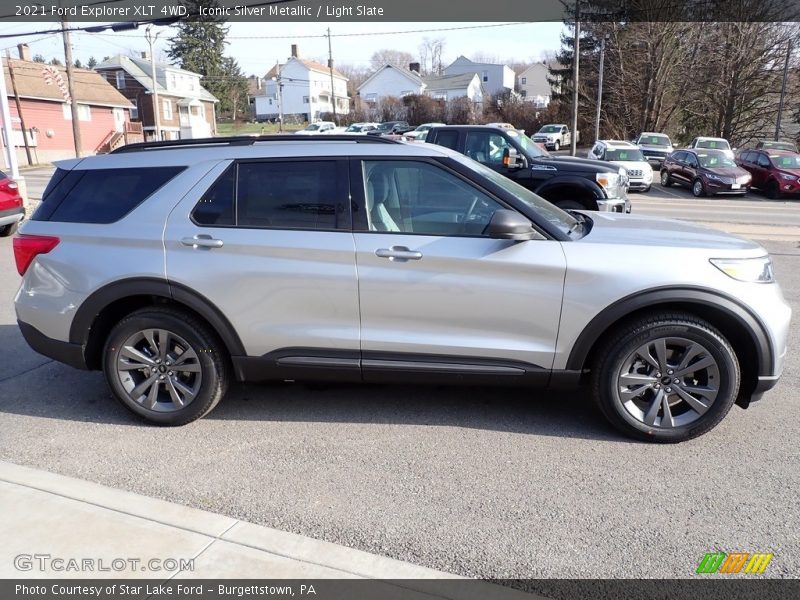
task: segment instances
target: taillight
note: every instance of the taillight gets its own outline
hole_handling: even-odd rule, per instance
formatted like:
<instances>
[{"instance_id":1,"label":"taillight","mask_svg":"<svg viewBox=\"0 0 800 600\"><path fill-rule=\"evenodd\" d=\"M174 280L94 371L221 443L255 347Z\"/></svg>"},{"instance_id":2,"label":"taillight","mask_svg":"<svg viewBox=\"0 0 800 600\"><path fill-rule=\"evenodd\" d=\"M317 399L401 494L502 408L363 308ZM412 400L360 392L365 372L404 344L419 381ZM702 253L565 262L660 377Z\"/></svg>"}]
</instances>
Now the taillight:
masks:
<instances>
[{"instance_id":1,"label":"taillight","mask_svg":"<svg viewBox=\"0 0 800 600\"><path fill-rule=\"evenodd\" d=\"M46 254L56 247L60 241L59 237L47 236L18 234L13 240L13 246L17 270L20 275L24 275L33 260L40 254Z\"/></svg>"}]
</instances>

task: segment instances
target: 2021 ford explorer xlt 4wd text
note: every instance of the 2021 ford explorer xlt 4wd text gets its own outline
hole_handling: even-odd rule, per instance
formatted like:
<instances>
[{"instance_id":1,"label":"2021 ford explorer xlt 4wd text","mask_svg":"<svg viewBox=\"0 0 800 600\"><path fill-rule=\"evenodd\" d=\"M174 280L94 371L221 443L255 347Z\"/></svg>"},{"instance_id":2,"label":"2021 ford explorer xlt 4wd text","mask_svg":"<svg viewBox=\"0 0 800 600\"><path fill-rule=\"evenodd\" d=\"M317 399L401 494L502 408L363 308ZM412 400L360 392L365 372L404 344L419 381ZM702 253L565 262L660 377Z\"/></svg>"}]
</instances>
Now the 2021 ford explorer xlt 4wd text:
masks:
<instances>
[{"instance_id":1,"label":"2021 ford explorer xlt 4wd text","mask_svg":"<svg viewBox=\"0 0 800 600\"><path fill-rule=\"evenodd\" d=\"M79 368L102 369L113 393L129 410L156 423L183 424L207 414L224 395L232 380L325 380L526 384L558 388L585 383L608 420L628 435L655 441L680 441L713 428L735 403L746 406L776 384L784 362L790 311L774 278L770 258L760 245L709 229L672 221L609 213L564 212L499 173L453 151L431 144L403 144L380 138L333 136L316 138L280 137L167 142L130 146L107 155L60 162L38 209L14 240L15 258L23 279L15 300L19 327L36 351Z\"/></svg>"}]
</instances>

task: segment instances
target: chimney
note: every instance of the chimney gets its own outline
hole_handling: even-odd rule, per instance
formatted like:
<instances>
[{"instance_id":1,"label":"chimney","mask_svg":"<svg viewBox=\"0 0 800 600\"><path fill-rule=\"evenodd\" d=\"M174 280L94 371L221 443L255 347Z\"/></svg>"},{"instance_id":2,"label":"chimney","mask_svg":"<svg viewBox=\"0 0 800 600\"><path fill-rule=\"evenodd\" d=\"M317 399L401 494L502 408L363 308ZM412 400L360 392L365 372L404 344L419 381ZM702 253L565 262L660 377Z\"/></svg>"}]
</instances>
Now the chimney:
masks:
<instances>
[{"instance_id":1,"label":"chimney","mask_svg":"<svg viewBox=\"0 0 800 600\"><path fill-rule=\"evenodd\" d=\"M30 50L28 44L24 43L19 43L17 47L20 60L27 61L31 61Z\"/></svg>"},{"instance_id":2,"label":"chimney","mask_svg":"<svg viewBox=\"0 0 800 600\"><path fill-rule=\"evenodd\" d=\"M291 57L295 58L299 58L298 52L298 48L297 44L292 44L291 47Z\"/></svg>"},{"instance_id":3,"label":"chimney","mask_svg":"<svg viewBox=\"0 0 800 600\"><path fill-rule=\"evenodd\" d=\"M147 51L142 51L141 54L141 58L144 60L150 60L150 53Z\"/></svg>"},{"instance_id":4,"label":"chimney","mask_svg":"<svg viewBox=\"0 0 800 600\"><path fill-rule=\"evenodd\" d=\"M413 62L409 64L409 71L414 72L418 74L420 73L420 63L418 62Z\"/></svg>"}]
</instances>

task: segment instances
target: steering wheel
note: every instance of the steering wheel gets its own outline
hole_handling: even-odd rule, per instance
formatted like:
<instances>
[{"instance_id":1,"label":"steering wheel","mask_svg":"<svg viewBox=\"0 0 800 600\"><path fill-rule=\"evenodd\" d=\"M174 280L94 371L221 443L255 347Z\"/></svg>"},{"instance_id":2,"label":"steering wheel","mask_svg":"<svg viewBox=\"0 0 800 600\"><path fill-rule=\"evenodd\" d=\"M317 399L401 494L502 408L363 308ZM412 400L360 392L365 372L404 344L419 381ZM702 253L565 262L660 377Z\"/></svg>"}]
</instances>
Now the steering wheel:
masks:
<instances>
[{"instance_id":1,"label":"steering wheel","mask_svg":"<svg viewBox=\"0 0 800 600\"><path fill-rule=\"evenodd\" d=\"M476 206L479 198L476 194L473 198L463 218L462 223L462 233L466 233L468 225L473 215Z\"/></svg>"}]
</instances>

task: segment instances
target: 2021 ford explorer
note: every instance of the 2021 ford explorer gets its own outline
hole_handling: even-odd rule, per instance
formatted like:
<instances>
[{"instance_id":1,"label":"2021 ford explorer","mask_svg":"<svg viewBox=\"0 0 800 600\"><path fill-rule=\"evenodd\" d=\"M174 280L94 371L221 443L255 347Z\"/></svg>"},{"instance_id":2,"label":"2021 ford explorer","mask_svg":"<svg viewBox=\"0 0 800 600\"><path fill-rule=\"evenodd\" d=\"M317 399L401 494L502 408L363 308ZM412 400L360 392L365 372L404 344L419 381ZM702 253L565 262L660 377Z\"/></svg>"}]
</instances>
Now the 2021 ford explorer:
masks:
<instances>
[{"instance_id":1,"label":"2021 ford explorer","mask_svg":"<svg viewBox=\"0 0 800 600\"><path fill-rule=\"evenodd\" d=\"M370 136L271 137L166 142L129 146L108 155L60 162L39 207L13 242L21 281L15 308L22 334L35 350L75 367L103 370L113 394L131 411L156 423L182 425L209 413L234 380L305 379L516 384L557 388L585 383L608 420L627 435L670 443L700 435L715 426L735 403L745 407L777 383L784 362L790 311L774 278L770 258L759 244L686 223L610 213L564 212L495 171L442 146L399 143Z\"/></svg>"}]
</instances>

